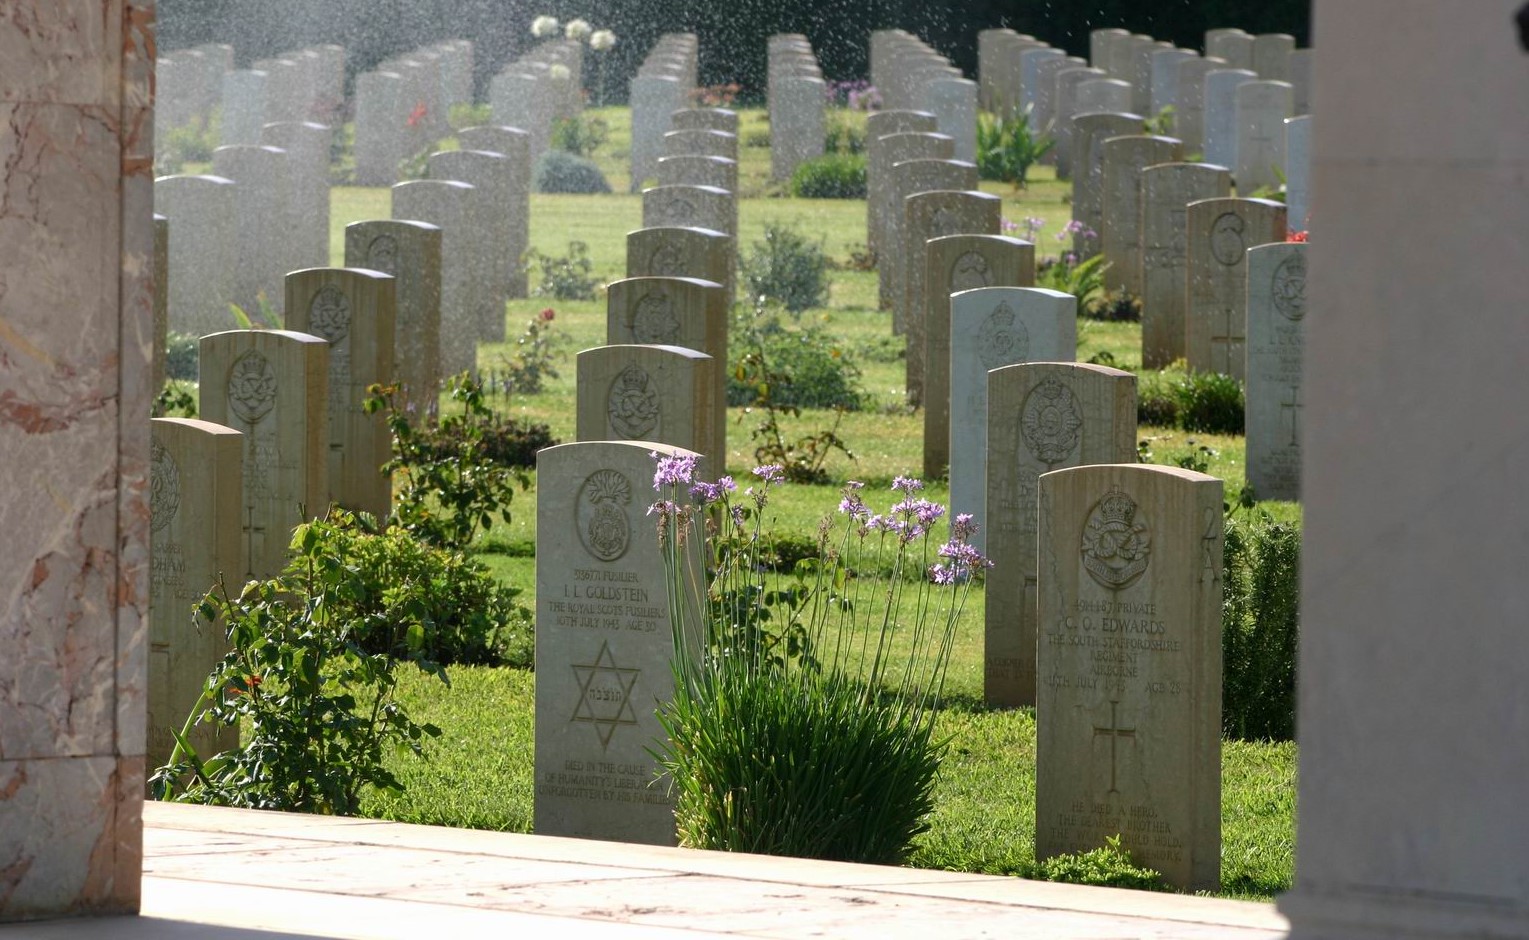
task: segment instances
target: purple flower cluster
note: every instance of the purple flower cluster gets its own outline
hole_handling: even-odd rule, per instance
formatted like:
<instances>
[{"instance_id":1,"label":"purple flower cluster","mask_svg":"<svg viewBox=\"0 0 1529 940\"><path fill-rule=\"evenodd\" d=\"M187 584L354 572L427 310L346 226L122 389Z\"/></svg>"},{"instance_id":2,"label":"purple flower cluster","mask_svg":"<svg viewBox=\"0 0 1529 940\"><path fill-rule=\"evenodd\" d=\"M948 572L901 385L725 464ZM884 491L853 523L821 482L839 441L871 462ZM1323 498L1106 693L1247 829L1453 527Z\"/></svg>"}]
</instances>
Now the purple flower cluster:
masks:
<instances>
[{"instance_id":1,"label":"purple flower cluster","mask_svg":"<svg viewBox=\"0 0 1529 940\"><path fill-rule=\"evenodd\" d=\"M770 464L757 467L752 470L752 473L763 480L766 485L777 484L784 482L784 474L783 469L780 465L774 464Z\"/></svg>"},{"instance_id":2,"label":"purple flower cluster","mask_svg":"<svg viewBox=\"0 0 1529 940\"><path fill-rule=\"evenodd\" d=\"M715 503L725 498L726 494L736 491L736 486L732 478L724 475L713 483L698 481L690 487L690 495L704 504Z\"/></svg>"},{"instance_id":3,"label":"purple flower cluster","mask_svg":"<svg viewBox=\"0 0 1529 940\"><path fill-rule=\"evenodd\" d=\"M951 526L951 539L938 549L938 555L949 560L949 564L939 563L932 565L929 572L931 580L936 584L949 585L964 581L980 568L991 567L992 563L966 541L977 527L970 514L963 513L957 515Z\"/></svg>"},{"instance_id":4,"label":"purple flower cluster","mask_svg":"<svg viewBox=\"0 0 1529 940\"><path fill-rule=\"evenodd\" d=\"M848 515L856 521L863 522L871 518L872 514L861 498L858 491L863 488L864 484L857 481L849 481L842 491L843 495L838 508L839 513Z\"/></svg>"},{"instance_id":5,"label":"purple flower cluster","mask_svg":"<svg viewBox=\"0 0 1529 940\"><path fill-rule=\"evenodd\" d=\"M671 486L687 486L693 483L697 459L696 455L680 455L669 457L662 456L656 452L650 452L650 456L656 460L656 469L653 486L657 490Z\"/></svg>"},{"instance_id":6,"label":"purple flower cluster","mask_svg":"<svg viewBox=\"0 0 1529 940\"><path fill-rule=\"evenodd\" d=\"M1073 220L1068 222L1060 232L1054 237L1060 242L1069 240L1074 236L1080 234L1087 240L1097 240L1099 236L1095 231L1088 227L1086 223L1078 220Z\"/></svg>"}]
</instances>

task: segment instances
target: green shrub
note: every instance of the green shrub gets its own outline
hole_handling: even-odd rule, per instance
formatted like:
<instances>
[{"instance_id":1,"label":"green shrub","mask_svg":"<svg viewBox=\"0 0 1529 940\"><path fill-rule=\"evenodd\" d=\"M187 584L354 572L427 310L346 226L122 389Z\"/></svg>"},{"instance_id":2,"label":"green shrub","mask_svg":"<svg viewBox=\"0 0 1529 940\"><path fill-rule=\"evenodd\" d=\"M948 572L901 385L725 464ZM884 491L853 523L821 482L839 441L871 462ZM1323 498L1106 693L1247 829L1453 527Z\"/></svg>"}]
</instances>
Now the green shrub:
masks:
<instances>
[{"instance_id":1,"label":"green shrub","mask_svg":"<svg viewBox=\"0 0 1529 940\"><path fill-rule=\"evenodd\" d=\"M490 430L498 421L484 404L481 385L463 373L447 382L451 399L462 404L462 412L442 417L433 429L415 426L396 400L396 387L371 386L365 406L368 413L382 411L393 437L393 458L381 468L395 481L394 504L391 521L429 544L450 549L466 549L480 529L488 529L496 516L508 524L516 482L523 490L529 487L528 475L491 457Z\"/></svg>"},{"instance_id":2,"label":"green shrub","mask_svg":"<svg viewBox=\"0 0 1529 940\"><path fill-rule=\"evenodd\" d=\"M768 148L772 142L769 128L753 128L742 132L740 143L744 148Z\"/></svg>"},{"instance_id":3,"label":"green shrub","mask_svg":"<svg viewBox=\"0 0 1529 940\"><path fill-rule=\"evenodd\" d=\"M765 227L764 241L755 243L742 265L743 274L751 298L765 298L778 301L790 312L797 313L812 307L824 305L827 301L830 282L827 273L827 261L821 243L813 243L791 227L771 224Z\"/></svg>"},{"instance_id":4,"label":"green shrub","mask_svg":"<svg viewBox=\"0 0 1529 940\"><path fill-rule=\"evenodd\" d=\"M1234 377L1219 373L1190 371L1177 385L1179 426L1185 430L1208 433L1243 434L1245 417L1242 385Z\"/></svg>"},{"instance_id":5,"label":"green shrub","mask_svg":"<svg viewBox=\"0 0 1529 940\"><path fill-rule=\"evenodd\" d=\"M668 740L660 744L660 762L672 774L680 844L691 847L886 864L901 863L929 824L935 781L946 745L934 738L934 719L957 620L981 558L964 543L963 522L952 525L952 541L937 548L932 532L943 508L917 497L918 482L899 478L893 485L904 498L884 516L873 517L854 484L845 488L841 521L824 520L816 560L801 561L790 578L778 581L761 563L761 519L780 467L758 467L750 500L733 506L731 479L689 490L718 509L713 513L675 506L674 495L692 482L693 458L660 459L654 485L670 498L657 504L672 597L693 582L705 585L701 622L687 622L685 605L673 605L675 696L659 710ZM908 652L890 653L893 631L908 637ZM834 643L837 635L865 635L865 643ZM890 559L891 576L864 576ZM898 609L917 611L907 623L894 623ZM678 546L700 543L704 551L684 554ZM879 520L901 526L889 536ZM931 574L904 580L902 571Z\"/></svg>"},{"instance_id":6,"label":"green shrub","mask_svg":"<svg viewBox=\"0 0 1529 940\"><path fill-rule=\"evenodd\" d=\"M357 642L358 623L350 616L366 580L346 552L346 516L297 526L292 539L293 559L277 578L249 583L236 598L220 587L207 595L196 611L201 629L226 629L231 650L212 671L167 763L149 778L154 798L204 804L342 815L354 815L366 788L402 789L384 763L384 754L399 749L421 754L424 739L441 734L436 726L415 724L394 696L397 666L402 660L391 650L407 650L407 659L446 680L443 669L423 656L425 630L420 621L380 624L396 638L385 652L370 652ZM241 728L242 745L215 755L198 755L187 739L196 722Z\"/></svg>"},{"instance_id":7,"label":"green shrub","mask_svg":"<svg viewBox=\"0 0 1529 940\"><path fill-rule=\"evenodd\" d=\"M579 116L559 120L553 124L549 145L555 150L581 157L591 156L608 138L608 126L603 119Z\"/></svg>"},{"instance_id":8,"label":"green shrub","mask_svg":"<svg viewBox=\"0 0 1529 940\"><path fill-rule=\"evenodd\" d=\"M1137 866L1122 846L1120 836L1116 835L1106 839L1106 844L1091 851L1058 855L1039 863L1033 877L1037 880L1154 891L1167 890L1159 873L1150 869Z\"/></svg>"},{"instance_id":9,"label":"green shrub","mask_svg":"<svg viewBox=\"0 0 1529 940\"><path fill-rule=\"evenodd\" d=\"M334 543L326 549L355 573L351 589L338 598L332 614L338 622L348 624L353 639L367 652L386 654L398 659L419 657L441 664L532 666L533 636L530 612L514 601L522 590L500 584L485 567L462 553L433 548L395 527L381 533L369 533L342 523L325 535Z\"/></svg>"},{"instance_id":10,"label":"green shrub","mask_svg":"<svg viewBox=\"0 0 1529 940\"><path fill-rule=\"evenodd\" d=\"M181 173L187 163L210 163L219 139L219 119L215 116L205 127L196 122L169 129L156 143L156 153L154 171L156 176L169 175Z\"/></svg>"},{"instance_id":11,"label":"green shrub","mask_svg":"<svg viewBox=\"0 0 1529 940\"><path fill-rule=\"evenodd\" d=\"M826 154L860 155L866 151L866 130L863 124L852 122L842 111L829 110L825 116L825 143L824 150Z\"/></svg>"},{"instance_id":12,"label":"green shrub","mask_svg":"<svg viewBox=\"0 0 1529 940\"><path fill-rule=\"evenodd\" d=\"M1142 302L1137 296L1123 291L1108 291L1078 311L1079 315L1106 322L1141 322Z\"/></svg>"},{"instance_id":13,"label":"green shrub","mask_svg":"<svg viewBox=\"0 0 1529 940\"><path fill-rule=\"evenodd\" d=\"M1224 527L1223 622L1223 730L1227 736L1249 740L1293 740L1295 731L1296 662L1299 628L1299 577L1301 531L1299 525L1273 522L1264 514L1245 521L1229 517Z\"/></svg>"},{"instance_id":14,"label":"green shrub","mask_svg":"<svg viewBox=\"0 0 1529 940\"><path fill-rule=\"evenodd\" d=\"M197 414L196 384L169 378L157 394L151 408L151 417L176 417L195 418Z\"/></svg>"},{"instance_id":15,"label":"green shrub","mask_svg":"<svg viewBox=\"0 0 1529 940\"><path fill-rule=\"evenodd\" d=\"M1182 378L1182 372L1175 370L1147 370L1138 374L1138 424L1169 428L1178 427L1179 403L1178 381Z\"/></svg>"},{"instance_id":16,"label":"green shrub","mask_svg":"<svg viewBox=\"0 0 1529 940\"><path fill-rule=\"evenodd\" d=\"M198 381L199 338L193 335L171 331L167 335L165 355L165 373L167 378L191 381Z\"/></svg>"},{"instance_id":17,"label":"green shrub","mask_svg":"<svg viewBox=\"0 0 1529 940\"><path fill-rule=\"evenodd\" d=\"M831 153L824 156L803 162L797 166L789 182L789 191L792 196L800 198L831 199L866 199L866 159L858 154Z\"/></svg>"},{"instance_id":18,"label":"green shrub","mask_svg":"<svg viewBox=\"0 0 1529 940\"><path fill-rule=\"evenodd\" d=\"M858 384L862 372L822 328L815 326L786 326L768 307L752 311L740 305L730 331L727 397L729 407L754 406L760 399L759 379L750 356L764 360L773 375L766 392L774 405L798 408L840 408L854 412L863 406L866 396Z\"/></svg>"},{"instance_id":19,"label":"green shrub","mask_svg":"<svg viewBox=\"0 0 1529 940\"><path fill-rule=\"evenodd\" d=\"M596 164L589 159L554 149L544 153L536 163L533 183L535 191L540 193L595 194L611 193L611 188Z\"/></svg>"},{"instance_id":20,"label":"green shrub","mask_svg":"<svg viewBox=\"0 0 1529 940\"><path fill-rule=\"evenodd\" d=\"M473 127L488 125L493 123L492 106L487 103L480 104L460 102L450 106L448 113L448 124L454 132Z\"/></svg>"},{"instance_id":21,"label":"green shrub","mask_svg":"<svg viewBox=\"0 0 1529 940\"><path fill-rule=\"evenodd\" d=\"M558 300L592 300L596 297L598 282L591 274L594 265L588 256L588 245L584 242L575 240L569 243L568 256L556 257L544 255L534 249L528 251L526 257L528 262L533 262L540 268L541 280L533 292L536 296L550 296Z\"/></svg>"},{"instance_id":22,"label":"green shrub","mask_svg":"<svg viewBox=\"0 0 1529 940\"><path fill-rule=\"evenodd\" d=\"M1105 273L1110 265L1102 254L1077 262L1074 253L1068 252L1061 257L1043 262L1037 266L1036 286L1074 295L1079 312L1084 312L1103 295Z\"/></svg>"},{"instance_id":23,"label":"green shrub","mask_svg":"<svg viewBox=\"0 0 1529 940\"><path fill-rule=\"evenodd\" d=\"M1054 146L1054 140L1047 136L1034 132L1030 125L1028 112L1008 120L985 114L979 116L977 127L977 163L980 179L1011 183L1019 189L1026 185L1029 168Z\"/></svg>"}]
</instances>

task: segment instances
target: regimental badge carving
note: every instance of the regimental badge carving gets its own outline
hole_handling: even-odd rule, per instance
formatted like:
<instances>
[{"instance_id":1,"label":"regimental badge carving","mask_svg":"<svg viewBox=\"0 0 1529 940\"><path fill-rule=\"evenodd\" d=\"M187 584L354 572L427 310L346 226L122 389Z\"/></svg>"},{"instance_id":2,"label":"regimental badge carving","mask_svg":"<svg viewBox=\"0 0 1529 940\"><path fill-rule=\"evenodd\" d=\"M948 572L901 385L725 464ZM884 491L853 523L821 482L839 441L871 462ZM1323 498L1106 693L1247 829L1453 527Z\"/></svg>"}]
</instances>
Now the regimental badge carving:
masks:
<instances>
[{"instance_id":1,"label":"regimental badge carving","mask_svg":"<svg viewBox=\"0 0 1529 940\"><path fill-rule=\"evenodd\" d=\"M600 649L593 661L586 665L570 664L579 687L578 700L571 721L594 724L602 749L607 748L618 725L637 725L632 702L632 691L640 675L640 670L617 667L607 641L603 641Z\"/></svg>"},{"instance_id":2,"label":"regimental badge carving","mask_svg":"<svg viewBox=\"0 0 1529 940\"><path fill-rule=\"evenodd\" d=\"M156 441L151 444L151 531L160 531L172 521L178 509L181 497L181 491L178 467L166 448Z\"/></svg>"},{"instance_id":3,"label":"regimental badge carving","mask_svg":"<svg viewBox=\"0 0 1529 940\"><path fill-rule=\"evenodd\" d=\"M685 276L683 253L679 247L672 243L666 243L654 250L650 258L648 269L649 274L656 276L676 277Z\"/></svg>"},{"instance_id":4,"label":"regimental badge carving","mask_svg":"<svg viewBox=\"0 0 1529 940\"><path fill-rule=\"evenodd\" d=\"M1234 212L1228 212L1220 215L1212 224L1209 238L1212 255L1218 263L1227 266L1233 266L1242 262L1246 249L1244 220Z\"/></svg>"},{"instance_id":5,"label":"regimental badge carving","mask_svg":"<svg viewBox=\"0 0 1529 940\"><path fill-rule=\"evenodd\" d=\"M1043 463L1054 466L1068 459L1078 449L1083 420L1072 390L1054 377L1048 377L1030 391L1021 410L1021 435L1031 453Z\"/></svg>"},{"instance_id":6,"label":"regimental badge carving","mask_svg":"<svg viewBox=\"0 0 1529 940\"><path fill-rule=\"evenodd\" d=\"M978 342L978 355L985 368L990 369L1027 360L1029 356L1028 330L1006 301L999 304L984 321L979 331Z\"/></svg>"},{"instance_id":7,"label":"regimental badge carving","mask_svg":"<svg viewBox=\"0 0 1529 940\"><path fill-rule=\"evenodd\" d=\"M611 428L621 440L648 440L659 424L660 414L658 395L647 371L632 364L622 371L612 383L608 396L608 414Z\"/></svg>"},{"instance_id":8,"label":"regimental badge carving","mask_svg":"<svg viewBox=\"0 0 1529 940\"><path fill-rule=\"evenodd\" d=\"M371 269L396 276L398 248L396 239L389 235L382 235L373 239L368 248L366 266Z\"/></svg>"},{"instance_id":9,"label":"regimental badge carving","mask_svg":"<svg viewBox=\"0 0 1529 940\"><path fill-rule=\"evenodd\" d=\"M332 285L326 285L314 295L309 308L309 325L312 332L332 343L338 343L348 335L352 308L350 298L338 288Z\"/></svg>"},{"instance_id":10,"label":"regimental badge carving","mask_svg":"<svg viewBox=\"0 0 1529 940\"><path fill-rule=\"evenodd\" d=\"M1081 553L1084 567L1096 583L1109 590L1121 590L1135 582L1149 566L1152 534L1135 501L1118 489L1112 489L1093 507L1086 521L1081 541Z\"/></svg>"},{"instance_id":11,"label":"regimental badge carving","mask_svg":"<svg viewBox=\"0 0 1529 940\"><path fill-rule=\"evenodd\" d=\"M228 391L229 406L236 416L247 425L253 425L270 412L276 399L277 381L273 367L262 353L251 349L238 358L229 370Z\"/></svg>"},{"instance_id":12,"label":"regimental badge carving","mask_svg":"<svg viewBox=\"0 0 1529 940\"><path fill-rule=\"evenodd\" d=\"M697 208L694 202L688 199L680 197L672 197L661 204L658 214L662 225L689 226L697 216Z\"/></svg>"},{"instance_id":13,"label":"regimental badge carving","mask_svg":"<svg viewBox=\"0 0 1529 940\"><path fill-rule=\"evenodd\" d=\"M597 471L588 477L579 490L575 507L577 532L584 547L594 558L604 562L615 561L624 555L629 545L631 531L626 509L631 499L632 487L628 479L618 471L606 469Z\"/></svg>"},{"instance_id":14,"label":"regimental badge carving","mask_svg":"<svg viewBox=\"0 0 1529 940\"><path fill-rule=\"evenodd\" d=\"M638 344L678 344L680 322L674 311L672 299L665 292L655 291L647 294L637 302L633 318L633 331Z\"/></svg>"},{"instance_id":15,"label":"regimental badge carving","mask_svg":"<svg viewBox=\"0 0 1529 940\"><path fill-rule=\"evenodd\" d=\"M931 221L931 237L937 237L961 233L968 228L963 224L959 213L947 207L941 207L934 212Z\"/></svg>"},{"instance_id":16,"label":"regimental badge carving","mask_svg":"<svg viewBox=\"0 0 1529 940\"><path fill-rule=\"evenodd\" d=\"M1305 277L1305 261L1303 252L1298 251L1293 253L1277 266L1272 278L1271 289L1272 300L1276 310L1288 320L1299 321L1304 317L1305 309L1304 291Z\"/></svg>"},{"instance_id":17,"label":"regimental badge carving","mask_svg":"<svg viewBox=\"0 0 1529 940\"><path fill-rule=\"evenodd\" d=\"M992 276L989 264L984 255L976 251L969 251L959 256L952 266L949 279L950 289L953 292L990 286L992 281Z\"/></svg>"}]
</instances>

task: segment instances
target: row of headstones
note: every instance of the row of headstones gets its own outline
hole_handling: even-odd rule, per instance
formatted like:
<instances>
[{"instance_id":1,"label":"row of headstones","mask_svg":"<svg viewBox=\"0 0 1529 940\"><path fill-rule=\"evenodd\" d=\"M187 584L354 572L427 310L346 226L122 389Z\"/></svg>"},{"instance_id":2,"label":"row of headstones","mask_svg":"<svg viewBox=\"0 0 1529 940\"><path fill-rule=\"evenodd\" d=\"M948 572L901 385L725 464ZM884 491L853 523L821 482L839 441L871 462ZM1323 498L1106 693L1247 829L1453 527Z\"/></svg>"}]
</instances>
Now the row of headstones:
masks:
<instances>
[{"instance_id":1,"label":"row of headstones","mask_svg":"<svg viewBox=\"0 0 1529 940\"><path fill-rule=\"evenodd\" d=\"M976 128L978 105L978 87L947 59L917 37L902 30L872 31L870 42L870 79L882 96L881 110L922 111L935 116L937 132L951 137L955 160L974 161L976 157Z\"/></svg>"},{"instance_id":2,"label":"row of headstones","mask_svg":"<svg viewBox=\"0 0 1529 940\"><path fill-rule=\"evenodd\" d=\"M629 86L629 103L631 111L630 178L629 191L636 194L657 173L657 160L666 153L664 136L671 128L671 116L677 111L692 106L696 90L698 47L697 37L691 33L666 33L659 38L640 65Z\"/></svg>"},{"instance_id":3,"label":"row of headstones","mask_svg":"<svg viewBox=\"0 0 1529 940\"><path fill-rule=\"evenodd\" d=\"M554 126L560 121L578 118L583 109L583 42L558 37L541 42L502 68L490 82L488 95L494 124L523 128L530 136L530 153L532 165L549 149Z\"/></svg>"},{"instance_id":4,"label":"row of headstones","mask_svg":"<svg viewBox=\"0 0 1529 940\"><path fill-rule=\"evenodd\" d=\"M169 328L197 336L231 325L230 304L256 317L263 301L279 313L284 299L283 278L289 270L327 265L329 257L330 190L329 162L332 133L329 127L305 121L266 124L259 145L225 145L213 151L212 174L160 176L154 183L155 212L171 220L169 297Z\"/></svg>"},{"instance_id":5,"label":"row of headstones","mask_svg":"<svg viewBox=\"0 0 1529 940\"><path fill-rule=\"evenodd\" d=\"M382 415L363 411L368 385L394 381L396 283L388 274L360 268L317 268L289 273L285 281L288 330L234 330L202 336L199 353L199 419L153 419L151 455L151 545L149 758L164 763L173 747L172 729L179 729L199 697L208 674L227 648L218 631L198 630L189 614L204 594L218 585L235 596L247 580L272 578L286 566L292 527L336 504L382 517L390 508L390 482L381 469L390 456L391 440ZM215 732L199 725L192 738L203 758L235 742L233 730Z\"/></svg>"},{"instance_id":6,"label":"row of headstones","mask_svg":"<svg viewBox=\"0 0 1529 940\"><path fill-rule=\"evenodd\" d=\"M215 109L221 106L219 144L261 144L264 126L272 123L312 121L325 124L334 122L343 105L345 50L337 45L322 45L292 51L252 63L249 69L235 70L233 47L220 44L208 44L161 55L156 66L155 142L161 147L171 139L170 130L186 126L206 127Z\"/></svg>"},{"instance_id":7,"label":"row of headstones","mask_svg":"<svg viewBox=\"0 0 1529 940\"><path fill-rule=\"evenodd\" d=\"M1012 579L1034 599L1029 650L1037 721L1036 858L1097 848L1117 833L1131 855L1185 889L1216 889L1220 878L1220 648L1222 483L1193 471L1133 464L1134 378L1116 370L1076 363L1035 363L1000 369L1023 409L1061 414L1063 425L1044 424L1047 447L1069 447L1066 458L1049 450L1030 488L1031 516L1008 523L1031 533L1037 577ZM698 624L701 586L682 578L673 594L645 512L655 457L687 452L661 443L600 440L551 447L538 455L537 635L533 829L538 833L663 844L676 841L672 794L659 780L652 744L664 737L655 709L673 696L671 605L683 605L686 623ZM1020 646L1013 616L1005 624L1004 648ZM995 567L988 576L989 590L1005 577ZM697 552L693 539L678 551Z\"/></svg>"},{"instance_id":8,"label":"row of headstones","mask_svg":"<svg viewBox=\"0 0 1529 940\"><path fill-rule=\"evenodd\" d=\"M767 108L770 125L771 178L775 180L789 180L800 163L822 156L825 143L826 84L816 56L807 38L800 34L776 34L769 37L767 48Z\"/></svg>"},{"instance_id":9,"label":"row of headstones","mask_svg":"<svg viewBox=\"0 0 1529 940\"><path fill-rule=\"evenodd\" d=\"M449 113L452 107L474 102L473 77L474 46L470 40L448 40L379 62L375 69L356 75L354 94L355 113L353 149L356 184L365 186L390 185L400 180L400 164L418 154L449 133Z\"/></svg>"},{"instance_id":10,"label":"row of headstones","mask_svg":"<svg viewBox=\"0 0 1529 940\"><path fill-rule=\"evenodd\" d=\"M738 229L738 117L735 111L721 108L681 108L670 115L670 130L663 135L663 155L656 162L656 186L643 189L644 224L695 228L728 237L726 272L721 282L729 302L735 295L738 259L735 248Z\"/></svg>"}]
</instances>

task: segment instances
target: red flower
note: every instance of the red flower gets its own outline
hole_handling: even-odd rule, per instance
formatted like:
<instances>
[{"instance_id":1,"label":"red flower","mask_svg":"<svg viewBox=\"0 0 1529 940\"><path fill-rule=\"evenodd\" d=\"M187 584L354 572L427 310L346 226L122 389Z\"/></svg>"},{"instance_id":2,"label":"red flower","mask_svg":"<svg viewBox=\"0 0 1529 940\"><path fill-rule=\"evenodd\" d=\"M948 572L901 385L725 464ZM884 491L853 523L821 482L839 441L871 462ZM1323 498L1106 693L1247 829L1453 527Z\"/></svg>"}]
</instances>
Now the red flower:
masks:
<instances>
[{"instance_id":1,"label":"red flower","mask_svg":"<svg viewBox=\"0 0 1529 940\"><path fill-rule=\"evenodd\" d=\"M1308 230L1301 230L1299 231L1291 232L1287 237L1286 241L1296 243L1308 243Z\"/></svg>"},{"instance_id":2,"label":"red flower","mask_svg":"<svg viewBox=\"0 0 1529 940\"><path fill-rule=\"evenodd\" d=\"M540 312L539 317L542 321L547 322L553 321L555 317L555 313L554 309L549 307L550 308L545 308Z\"/></svg>"},{"instance_id":3,"label":"red flower","mask_svg":"<svg viewBox=\"0 0 1529 940\"><path fill-rule=\"evenodd\" d=\"M427 114L427 108L424 102L420 102L416 106L406 121L408 127L416 127Z\"/></svg>"}]
</instances>

